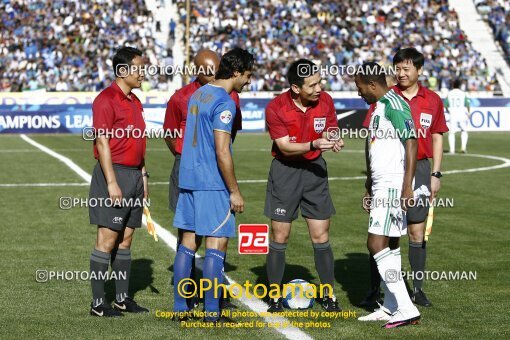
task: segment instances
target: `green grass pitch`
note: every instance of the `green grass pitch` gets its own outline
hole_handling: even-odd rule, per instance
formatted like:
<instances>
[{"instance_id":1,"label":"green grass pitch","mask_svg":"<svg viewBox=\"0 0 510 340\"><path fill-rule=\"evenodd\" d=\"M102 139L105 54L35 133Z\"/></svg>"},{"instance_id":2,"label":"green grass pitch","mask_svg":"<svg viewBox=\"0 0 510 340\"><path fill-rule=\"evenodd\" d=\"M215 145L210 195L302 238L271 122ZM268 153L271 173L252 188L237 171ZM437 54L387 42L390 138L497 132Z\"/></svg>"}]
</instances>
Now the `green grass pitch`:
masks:
<instances>
[{"instance_id":1,"label":"green grass pitch","mask_svg":"<svg viewBox=\"0 0 510 340\"><path fill-rule=\"evenodd\" d=\"M270 328L214 329L181 329L178 323L155 317L155 311L170 311L174 302L170 282L174 253L163 241L155 242L144 229L136 231L132 249L133 255L131 292L139 303L152 309L149 315L128 315L116 321L88 316L91 294L89 282L54 280L38 284L35 279L36 269L81 271L88 270L90 253L94 245L96 228L88 223L87 208L59 209L59 196L88 197L88 186L7 186L1 185L2 242L0 263L2 302L0 337L5 338L180 338L240 339L285 338L281 334ZM420 325L391 330L381 329L380 323L361 323L354 318L330 320L330 328L302 328L304 332L314 338L418 337L423 338L509 338L508 315L509 280L508 183L510 176L509 167L487 171L455 173L443 176L440 197L454 198L454 208L436 208L433 232L428 243L427 269L431 271L476 271L476 280L452 281L442 280L426 282L424 287L434 306L428 309L420 308L422 319ZM366 246L367 216L359 205L364 191L363 180L337 179L329 183L337 213L332 219L330 238L335 258L336 294L343 308L364 316L367 312L355 307L367 291L369 278ZM82 179L63 163L28 144L16 135L1 135L0 140L0 184L61 183L83 183ZM501 164L500 160L471 156L477 154L510 158L509 133L471 133L468 148L470 155L445 155L443 171L488 167ZM268 134L239 134L234 147L237 179L266 179L271 159L269 151L271 144ZM304 222L302 218L294 222L288 249L285 282L298 277L319 284L314 266L313 252ZM74 135L30 135L34 140L71 159L90 174L94 164L91 144ZM265 255L237 255L237 239L233 239L229 247L226 270L227 274L238 282L265 282ZM362 177L364 168L363 140L346 140L346 149L339 154L325 153L330 177ZM263 212L266 183L242 183L241 187L246 203L246 212L237 218L237 223L269 223ZM150 140L146 160L152 183L168 181L173 158L162 140ZM168 209L168 184L150 185L152 219L173 232L172 215ZM407 238L402 239L403 266L409 270L407 256ZM113 299L114 282L107 282L107 298ZM234 301L241 310L248 310L246 306ZM312 310L320 312L320 306L315 305Z\"/></svg>"}]
</instances>

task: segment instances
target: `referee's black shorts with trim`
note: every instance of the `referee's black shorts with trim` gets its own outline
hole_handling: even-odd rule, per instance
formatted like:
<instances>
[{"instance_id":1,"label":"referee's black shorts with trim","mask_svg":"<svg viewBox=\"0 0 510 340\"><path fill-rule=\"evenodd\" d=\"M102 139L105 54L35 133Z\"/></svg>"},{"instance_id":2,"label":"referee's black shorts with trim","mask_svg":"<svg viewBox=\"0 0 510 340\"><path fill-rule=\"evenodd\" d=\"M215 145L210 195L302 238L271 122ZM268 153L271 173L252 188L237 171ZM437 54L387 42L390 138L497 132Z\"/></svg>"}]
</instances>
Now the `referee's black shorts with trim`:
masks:
<instances>
[{"instance_id":1,"label":"referee's black shorts with trim","mask_svg":"<svg viewBox=\"0 0 510 340\"><path fill-rule=\"evenodd\" d=\"M330 218L336 212L329 192L328 178L326 161L321 157L311 161L286 161L273 159L270 169L267 187L264 214L272 220L283 222L290 222L298 218L298 208L300 208L303 217L320 220L325 220Z\"/></svg>"},{"instance_id":2,"label":"referee's black shorts with trim","mask_svg":"<svg viewBox=\"0 0 510 340\"><path fill-rule=\"evenodd\" d=\"M108 227L113 230L120 231L126 227L137 228L141 227L143 208L143 199L144 193L142 171L136 167L130 167L118 164L113 164L113 168L117 182L121 190L123 201L127 203L119 207L115 207L110 204L90 204L93 201L101 202L106 202L109 197L108 187L104 173L98 161L93 171L89 193L89 213L90 223L95 225Z\"/></svg>"},{"instance_id":3,"label":"referee's black shorts with trim","mask_svg":"<svg viewBox=\"0 0 510 340\"><path fill-rule=\"evenodd\" d=\"M414 206L409 208L406 215L408 225L409 224L416 224L424 222L427 218L430 204L425 201L430 198L422 195L418 199L415 203ZM431 189L431 167L429 159L422 159L417 161L413 190L417 189L423 185L425 185L430 193Z\"/></svg>"}]
</instances>

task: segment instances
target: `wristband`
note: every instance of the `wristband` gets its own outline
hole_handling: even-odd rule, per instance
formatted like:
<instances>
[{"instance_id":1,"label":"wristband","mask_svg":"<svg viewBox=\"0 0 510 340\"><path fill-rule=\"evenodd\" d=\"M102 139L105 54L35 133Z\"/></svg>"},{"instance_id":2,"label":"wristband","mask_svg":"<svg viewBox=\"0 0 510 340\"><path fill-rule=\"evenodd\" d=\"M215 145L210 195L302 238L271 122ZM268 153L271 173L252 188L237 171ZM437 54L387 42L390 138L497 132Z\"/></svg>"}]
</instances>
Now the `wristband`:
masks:
<instances>
[{"instance_id":1,"label":"wristband","mask_svg":"<svg viewBox=\"0 0 510 340\"><path fill-rule=\"evenodd\" d=\"M310 151L315 151L318 150L314 147L313 142L312 140L310 143Z\"/></svg>"}]
</instances>

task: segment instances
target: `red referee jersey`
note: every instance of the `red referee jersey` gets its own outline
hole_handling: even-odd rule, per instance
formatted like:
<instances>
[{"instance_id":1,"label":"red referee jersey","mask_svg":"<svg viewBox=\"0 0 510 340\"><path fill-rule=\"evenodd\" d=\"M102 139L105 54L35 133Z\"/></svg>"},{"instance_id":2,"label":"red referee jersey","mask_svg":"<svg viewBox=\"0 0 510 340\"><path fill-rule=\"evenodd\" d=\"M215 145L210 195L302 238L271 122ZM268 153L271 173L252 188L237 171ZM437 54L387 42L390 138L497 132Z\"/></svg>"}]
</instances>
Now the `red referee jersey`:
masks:
<instances>
[{"instance_id":1,"label":"red referee jersey","mask_svg":"<svg viewBox=\"0 0 510 340\"><path fill-rule=\"evenodd\" d=\"M183 87L175 92L168 101L163 125L163 129L170 132L172 136L177 136L176 144L175 147L176 153L182 154L183 140L185 130L187 113L189 99L197 89L201 87L200 83L196 80L191 83ZM239 96L236 91L232 91L230 95L236 105L236 114L234 120L233 130L237 131L242 129L242 115L241 113ZM176 131L181 131L181 138L177 135Z\"/></svg>"},{"instance_id":2,"label":"red referee jersey","mask_svg":"<svg viewBox=\"0 0 510 340\"><path fill-rule=\"evenodd\" d=\"M113 163L120 164L128 166L139 167L144 159L146 147L146 140L144 133L146 127L143 115L143 109L140 100L131 92L131 99L126 96L115 81L110 86L102 91L95 99L92 106L93 116L93 127L98 131L110 134L109 144ZM94 140L94 157L99 160L99 154ZM137 129L138 131L132 133L133 129Z\"/></svg>"},{"instance_id":3,"label":"red referee jersey","mask_svg":"<svg viewBox=\"0 0 510 340\"><path fill-rule=\"evenodd\" d=\"M323 91L320 93L319 100L303 112L293 101L291 95L291 89L286 92L281 94L272 100L266 108L266 121L270 136L273 141L288 135L291 143L302 143L309 142L322 137L322 133L327 131L329 127L338 127L336 112L333 101L330 95ZM275 142L273 142L272 151L272 156L278 159L297 160L314 160L321 155L321 150L310 151L297 157L288 158L284 156L278 148Z\"/></svg>"},{"instance_id":4,"label":"red referee jersey","mask_svg":"<svg viewBox=\"0 0 510 340\"><path fill-rule=\"evenodd\" d=\"M448 128L445 119L443 102L439 96L433 91L418 84L419 88L418 93L410 100L403 96L402 91L397 84L391 88L403 98L410 106L414 124L417 130L422 130L418 135L418 149L417 160L432 158L433 154L432 141L432 133L443 133L448 132ZM363 123L364 127L368 128L372 112L374 108L374 104L372 104L369 109Z\"/></svg>"}]
</instances>

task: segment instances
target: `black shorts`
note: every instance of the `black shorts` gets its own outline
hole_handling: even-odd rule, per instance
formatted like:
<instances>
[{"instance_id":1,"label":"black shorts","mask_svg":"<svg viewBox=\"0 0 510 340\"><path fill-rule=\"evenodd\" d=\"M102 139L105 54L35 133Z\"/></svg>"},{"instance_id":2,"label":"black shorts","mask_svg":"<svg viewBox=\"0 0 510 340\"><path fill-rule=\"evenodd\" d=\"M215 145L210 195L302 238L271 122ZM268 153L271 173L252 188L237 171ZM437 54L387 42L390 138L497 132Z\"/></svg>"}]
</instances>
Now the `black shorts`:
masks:
<instances>
[{"instance_id":1,"label":"black shorts","mask_svg":"<svg viewBox=\"0 0 510 340\"><path fill-rule=\"evenodd\" d=\"M406 215L408 224L416 224L421 223L425 221L428 215L429 205L426 201L430 198L425 196L420 196L418 200L414 206L409 208ZM413 190L415 190L425 184L430 193L431 189L431 168L429 159L423 159L417 161Z\"/></svg>"},{"instance_id":2,"label":"black shorts","mask_svg":"<svg viewBox=\"0 0 510 340\"><path fill-rule=\"evenodd\" d=\"M117 182L121 190L123 201L127 203L120 207L113 207L110 201L108 204L89 204L89 213L90 223L95 225L108 227L113 230L120 231L127 226L133 228L141 228L143 208L143 199L144 193L142 172L139 168L125 166L113 163L113 167ZM98 202L107 202L109 197L108 188L105 177L99 162L98 162L94 168L91 181L89 196L89 203L95 200Z\"/></svg>"},{"instance_id":3,"label":"black shorts","mask_svg":"<svg viewBox=\"0 0 510 340\"><path fill-rule=\"evenodd\" d=\"M327 168L325 160L321 157L311 161L289 162L273 159L269 173L266 195L264 214L273 220L283 222L290 222L298 218L298 208L300 206L302 217L320 220L327 220L336 212L333 205L329 191Z\"/></svg>"},{"instance_id":4,"label":"black shorts","mask_svg":"<svg viewBox=\"0 0 510 340\"><path fill-rule=\"evenodd\" d=\"M181 155L176 154L174 164L170 175L169 182L169 209L175 213L179 194L179 171Z\"/></svg>"}]
</instances>

